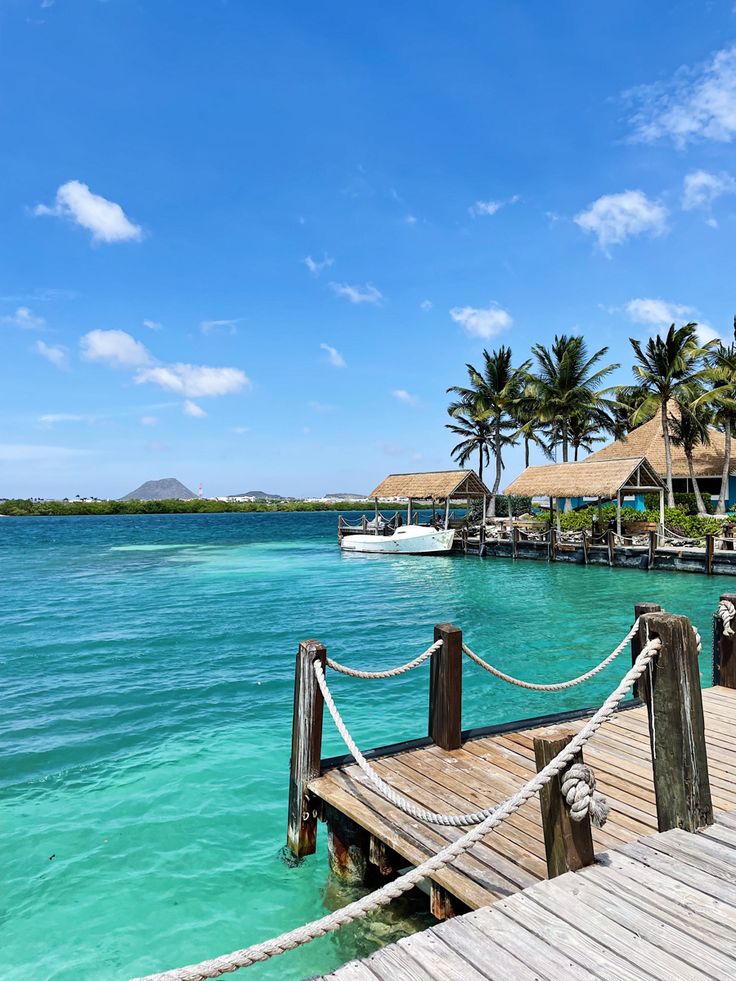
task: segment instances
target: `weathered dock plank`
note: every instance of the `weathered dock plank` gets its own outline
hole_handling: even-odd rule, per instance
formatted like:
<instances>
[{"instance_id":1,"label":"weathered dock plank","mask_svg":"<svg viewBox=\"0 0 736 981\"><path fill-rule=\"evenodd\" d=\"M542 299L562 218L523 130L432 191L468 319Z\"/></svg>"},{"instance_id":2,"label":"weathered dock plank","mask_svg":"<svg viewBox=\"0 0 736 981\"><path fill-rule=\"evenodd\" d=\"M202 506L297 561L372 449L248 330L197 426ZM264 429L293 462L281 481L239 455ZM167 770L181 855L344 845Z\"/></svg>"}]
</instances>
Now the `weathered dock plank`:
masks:
<instances>
[{"instance_id":1,"label":"weathered dock plank","mask_svg":"<svg viewBox=\"0 0 736 981\"><path fill-rule=\"evenodd\" d=\"M328 975L330 981L371 981L375 978L420 981L498 979L525 981L563 977L573 980L618 978L628 981L703 981L736 977L736 848L733 843L734 814L723 814L711 828L693 833L677 829L664 832L599 855L596 864L537 884L517 894L404 939Z\"/></svg>"},{"instance_id":2,"label":"weathered dock plank","mask_svg":"<svg viewBox=\"0 0 736 981\"><path fill-rule=\"evenodd\" d=\"M421 806L438 811L460 813L502 802L535 772L534 737L545 734L545 726L467 739L456 751L428 745L375 758L371 763L385 780ZM594 769L600 790L608 797L612 810L605 828L592 830L595 852L618 848L657 831L657 817L646 709L641 706L621 710L586 746L585 759ZM497 830L433 879L469 909L476 909L523 890L546 878L545 848L538 800L528 801ZM463 833L458 829L426 825L406 815L375 791L355 765L336 766L308 783L311 796L332 805L402 857L408 865L417 865ZM719 812L736 809L736 695L736 690L714 688L703 691L707 753L714 808ZM572 732L582 728L584 718L565 723ZM705 836L701 846L713 843ZM718 833L725 836L731 824Z\"/></svg>"}]
</instances>

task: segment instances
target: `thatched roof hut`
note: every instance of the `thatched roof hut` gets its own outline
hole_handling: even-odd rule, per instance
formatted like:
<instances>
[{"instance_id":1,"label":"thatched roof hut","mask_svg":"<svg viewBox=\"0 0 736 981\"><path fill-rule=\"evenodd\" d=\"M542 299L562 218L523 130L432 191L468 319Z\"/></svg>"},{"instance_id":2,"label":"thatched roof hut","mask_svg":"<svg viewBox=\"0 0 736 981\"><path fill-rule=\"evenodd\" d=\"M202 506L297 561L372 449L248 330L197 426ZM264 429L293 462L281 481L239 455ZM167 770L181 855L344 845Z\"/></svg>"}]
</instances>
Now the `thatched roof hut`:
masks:
<instances>
[{"instance_id":1,"label":"thatched roof hut","mask_svg":"<svg viewBox=\"0 0 736 981\"><path fill-rule=\"evenodd\" d=\"M625 438L611 443L587 457L585 462L600 461L610 461L633 457L645 457L659 475L666 475L664 440L660 413L656 417L632 430ZM721 477L725 455L724 434L709 426L710 446L696 446L693 452L693 464L696 477ZM674 478L689 478L688 463L683 449L672 445L672 470ZM679 415L676 403L670 403L668 408L669 416ZM732 464L731 472L736 474L736 456Z\"/></svg>"},{"instance_id":2,"label":"thatched roof hut","mask_svg":"<svg viewBox=\"0 0 736 981\"><path fill-rule=\"evenodd\" d=\"M372 492L368 497L380 499L404 498L418 500L443 500L451 498L465 498L489 496L491 492L473 470L393 474L386 477Z\"/></svg>"},{"instance_id":3,"label":"thatched roof hut","mask_svg":"<svg viewBox=\"0 0 736 981\"><path fill-rule=\"evenodd\" d=\"M605 500L617 500L617 529L621 532L621 502L624 495L658 491L660 502L660 521L664 522L664 484L648 460L644 456L606 460L595 460L589 458L582 462L555 464L528 468L505 489L508 495L543 496L550 498L550 505L553 500L589 497Z\"/></svg>"}]
</instances>

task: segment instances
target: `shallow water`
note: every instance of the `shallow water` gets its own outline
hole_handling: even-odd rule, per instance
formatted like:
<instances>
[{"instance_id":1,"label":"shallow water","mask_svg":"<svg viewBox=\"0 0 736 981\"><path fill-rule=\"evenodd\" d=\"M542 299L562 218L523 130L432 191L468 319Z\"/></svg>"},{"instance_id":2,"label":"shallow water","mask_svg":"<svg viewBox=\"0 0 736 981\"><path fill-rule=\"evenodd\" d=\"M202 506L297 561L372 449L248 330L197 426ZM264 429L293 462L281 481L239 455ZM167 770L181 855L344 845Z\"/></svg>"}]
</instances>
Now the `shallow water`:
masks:
<instances>
[{"instance_id":1,"label":"shallow water","mask_svg":"<svg viewBox=\"0 0 736 981\"><path fill-rule=\"evenodd\" d=\"M336 659L358 666L389 667L413 657L431 643L435 622L455 622L472 648L517 676L545 681L566 679L592 666L614 647L631 624L633 602L652 601L693 618L705 640L703 683L711 681L707 639L720 592L733 589L729 578L499 560L341 555L336 544L337 514L255 514L7 519L0 526L2 625L0 649L0 741L4 888L0 908L0 943L5 981L120 979L225 953L305 922L355 897L328 880L322 827L318 853L296 868L283 861L294 656L298 639L317 636ZM339 707L362 747L426 734L427 667L398 678L374 683L330 676ZM554 694L533 693L502 684L465 662L463 724L469 727L600 703L622 674L620 661L582 687ZM407 904L248 971L255 980L297 978L323 972L420 924ZM329 720L325 720L324 756L345 751Z\"/></svg>"}]
</instances>

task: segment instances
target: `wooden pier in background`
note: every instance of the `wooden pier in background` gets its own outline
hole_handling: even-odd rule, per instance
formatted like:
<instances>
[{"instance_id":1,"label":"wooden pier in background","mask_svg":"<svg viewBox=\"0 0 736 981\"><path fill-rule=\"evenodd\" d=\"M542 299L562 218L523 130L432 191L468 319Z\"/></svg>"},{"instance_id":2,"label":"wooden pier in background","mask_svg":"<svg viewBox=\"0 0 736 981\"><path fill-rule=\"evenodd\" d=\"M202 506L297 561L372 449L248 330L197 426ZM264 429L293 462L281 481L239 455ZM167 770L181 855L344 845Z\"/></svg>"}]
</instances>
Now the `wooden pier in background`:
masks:
<instances>
[{"instance_id":1,"label":"wooden pier in background","mask_svg":"<svg viewBox=\"0 0 736 981\"><path fill-rule=\"evenodd\" d=\"M700 906L693 906L685 887L711 889L705 904L720 915L732 941L736 938L736 827L732 814L736 808L736 636L714 615L713 652L714 687L701 691L694 634L687 618L665 613L655 604L640 604L634 612L641 625L630 646L633 663L647 637L659 636L663 648L637 686L638 698L621 707L585 746L584 756L611 808L603 828L572 824L555 779L482 840L429 878L429 908L437 919L453 921L403 941L329 976L334 979L501 978L557 977L553 965L568 965L565 977L736 977L733 947L713 963L731 960L732 973L689 973L687 957L675 973L664 968L677 960L678 930L697 952L703 942ZM466 813L504 802L562 749L593 712L568 713L469 731L461 730L463 652L461 630L445 623L434 630L443 643L430 662L428 736L364 753L371 766L390 786L421 807L444 813ZM315 658L326 664L327 651L318 641L302 643L297 659L288 845L297 857L314 851L318 819L327 823L330 869L342 880L374 887L429 858L462 834L465 829L426 823L404 813L371 784L350 756L320 759L323 699L310 664ZM640 894L650 887L654 895L630 901L646 919L642 937L657 928L676 945L664 953L662 942L656 969L619 968L626 959L612 954L606 931L620 939L631 916L627 891ZM544 947L550 958L546 975L533 965ZM610 892L610 913L595 907L605 889ZM669 866L681 860L697 867L676 873ZM634 948L649 958L649 939L641 939ZM523 957L530 936L536 937L538 950ZM592 960L590 973L580 973L583 953ZM583 905L592 909L583 921L578 914ZM564 899L575 916L560 908Z\"/></svg>"}]
</instances>

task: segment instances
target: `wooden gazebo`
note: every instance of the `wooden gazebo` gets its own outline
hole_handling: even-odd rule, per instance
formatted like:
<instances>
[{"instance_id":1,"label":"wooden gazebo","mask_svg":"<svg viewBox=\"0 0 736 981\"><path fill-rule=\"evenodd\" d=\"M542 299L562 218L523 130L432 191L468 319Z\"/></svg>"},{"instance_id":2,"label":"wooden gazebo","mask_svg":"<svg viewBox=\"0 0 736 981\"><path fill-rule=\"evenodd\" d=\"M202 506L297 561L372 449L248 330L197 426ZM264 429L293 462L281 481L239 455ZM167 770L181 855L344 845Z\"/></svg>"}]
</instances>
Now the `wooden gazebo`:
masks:
<instances>
[{"instance_id":1,"label":"wooden gazebo","mask_svg":"<svg viewBox=\"0 0 736 981\"><path fill-rule=\"evenodd\" d=\"M628 494L659 493L660 526L664 524L664 484L646 457L628 457L609 460L587 460L580 462L529 467L505 490L508 495L538 496L549 497L551 510L554 500L589 497L597 500L599 505L603 501L615 500L617 511L617 532L621 534L621 516L622 498Z\"/></svg>"},{"instance_id":2,"label":"wooden gazebo","mask_svg":"<svg viewBox=\"0 0 736 981\"><path fill-rule=\"evenodd\" d=\"M465 501L475 498L483 499L483 514L485 514L486 500L491 492L473 470L460 470L417 473L393 474L386 477L372 492L369 497L375 500L376 516L378 516L379 500L404 499L408 501L407 522L411 524L413 507L418 503L429 503L434 510L437 505L444 506L444 525L446 529L449 525L450 504L452 500Z\"/></svg>"}]
</instances>

